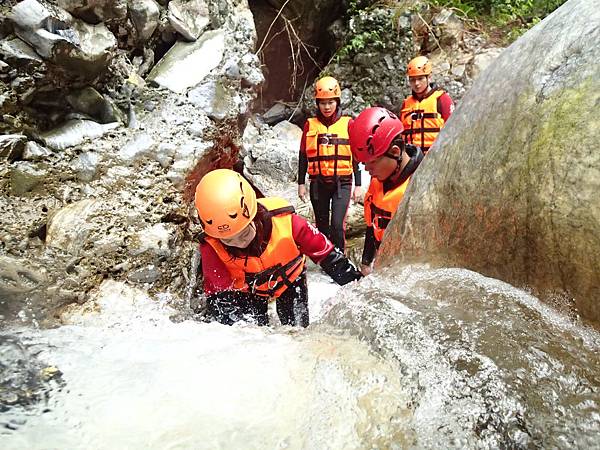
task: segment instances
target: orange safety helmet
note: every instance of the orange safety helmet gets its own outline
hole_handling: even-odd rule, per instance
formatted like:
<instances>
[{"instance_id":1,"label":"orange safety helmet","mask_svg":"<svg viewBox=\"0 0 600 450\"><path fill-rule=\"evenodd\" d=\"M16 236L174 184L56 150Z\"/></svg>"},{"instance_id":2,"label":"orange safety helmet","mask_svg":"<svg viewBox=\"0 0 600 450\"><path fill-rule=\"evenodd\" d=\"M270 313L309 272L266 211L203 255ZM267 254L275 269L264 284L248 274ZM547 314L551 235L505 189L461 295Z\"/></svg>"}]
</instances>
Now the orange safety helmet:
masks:
<instances>
[{"instance_id":1,"label":"orange safety helmet","mask_svg":"<svg viewBox=\"0 0 600 450\"><path fill-rule=\"evenodd\" d=\"M341 98L341 90L338 81L334 78L329 76L325 76L317 81L315 88L315 99L322 99Z\"/></svg>"},{"instance_id":2,"label":"orange safety helmet","mask_svg":"<svg viewBox=\"0 0 600 450\"><path fill-rule=\"evenodd\" d=\"M408 64L407 69L407 73L409 77L413 77L426 76L431 75L432 71L432 65L428 58L424 56L419 56L412 59Z\"/></svg>"},{"instance_id":3,"label":"orange safety helmet","mask_svg":"<svg viewBox=\"0 0 600 450\"><path fill-rule=\"evenodd\" d=\"M371 107L362 111L356 119L350 121L348 126L349 140L353 156L358 162L367 163L383 155L388 155L388 151L394 139L401 135L404 129L402 122L395 114L382 107Z\"/></svg>"},{"instance_id":4,"label":"orange safety helmet","mask_svg":"<svg viewBox=\"0 0 600 450\"><path fill-rule=\"evenodd\" d=\"M257 206L256 193L246 179L236 172L228 169L217 169L206 174L200 181L196 188L195 195L195 205L206 234L216 238L230 238L245 228L254 218L257 212Z\"/></svg>"}]
</instances>

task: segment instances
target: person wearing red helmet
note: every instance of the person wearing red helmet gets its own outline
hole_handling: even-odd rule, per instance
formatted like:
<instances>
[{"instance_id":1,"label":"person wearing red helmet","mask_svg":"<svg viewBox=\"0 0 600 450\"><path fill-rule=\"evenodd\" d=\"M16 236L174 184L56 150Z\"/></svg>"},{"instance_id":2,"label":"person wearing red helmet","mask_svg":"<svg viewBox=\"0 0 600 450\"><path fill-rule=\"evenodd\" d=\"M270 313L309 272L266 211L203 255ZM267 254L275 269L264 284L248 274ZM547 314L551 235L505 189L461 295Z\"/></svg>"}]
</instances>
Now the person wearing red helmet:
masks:
<instances>
[{"instance_id":1,"label":"person wearing red helmet","mask_svg":"<svg viewBox=\"0 0 600 450\"><path fill-rule=\"evenodd\" d=\"M299 151L298 184L298 195L303 202L307 199L306 180L307 171L310 179L310 199L314 211L317 228L328 237L343 252L345 248L345 222L351 196L356 202L362 196L360 171L357 164L352 161L352 155L348 142L347 128L350 117L342 115L340 106L341 92L339 84L334 78L327 76L318 80L315 86L315 98L318 109L316 117L309 118L305 123ZM352 190L352 177L353 173L355 186Z\"/></svg>"},{"instance_id":2,"label":"person wearing red helmet","mask_svg":"<svg viewBox=\"0 0 600 450\"><path fill-rule=\"evenodd\" d=\"M423 153L419 147L405 144L403 138L404 128L400 119L387 109L380 107L373 107L363 110L349 125L349 138L354 158L364 164L371 177L371 181L365 197L364 206L364 214L367 228L361 262L361 272L365 275L371 273L374 260L385 230L403 197L411 177L423 159Z\"/></svg>"},{"instance_id":3,"label":"person wearing red helmet","mask_svg":"<svg viewBox=\"0 0 600 450\"><path fill-rule=\"evenodd\" d=\"M412 94L404 100L400 111L400 115L404 128L405 142L420 147L425 154L433 144L441 129L445 124L454 110L454 104L448 93L429 81L432 71L432 64L426 56L418 56L410 61L407 67L407 73Z\"/></svg>"},{"instance_id":4,"label":"person wearing red helmet","mask_svg":"<svg viewBox=\"0 0 600 450\"><path fill-rule=\"evenodd\" d=\"M249 320L261 325L268 324L268 299L275 299L278 316L282 325L296 325L306 327L309 323L308 296L305 261L307 255L341 286L362 277L361 272L321 233L304 219L294 213L294 208L285 200L273 197L256 199L256 193L246 179L237 172L227 169L217 169L208 173L200 180L195 192L195 205L204 231L200 238L204 293L206 297L206 314L208 318L229 325L241 320Z\"/></svg>"}]
</instances>

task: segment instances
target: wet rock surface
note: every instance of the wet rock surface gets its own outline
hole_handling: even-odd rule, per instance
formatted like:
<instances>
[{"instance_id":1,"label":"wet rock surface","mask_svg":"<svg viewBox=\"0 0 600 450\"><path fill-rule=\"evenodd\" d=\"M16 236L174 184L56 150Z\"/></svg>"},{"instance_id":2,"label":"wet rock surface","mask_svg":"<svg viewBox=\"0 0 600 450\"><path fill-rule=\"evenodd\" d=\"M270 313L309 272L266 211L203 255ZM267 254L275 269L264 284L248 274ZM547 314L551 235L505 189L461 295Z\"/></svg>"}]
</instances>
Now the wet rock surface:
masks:
<instances>
[{"instance_id":1,"label":"wet rock surface","mask_svg":"<svg viewBox=\"0 0 600 450\"><path fill-rule=\"evenodd\" d=\"M123 280L150 292L171 292L178 300L190 295L190 280L195 278L197 263L190 267L196 244L192 238L198 227L188 193L188 175L202 159L210 162L205 171L218 165L221 152L229 152L228 164L237 158L237 143L260 81L254 73L260 71L258 58L247 56L254 47L256 38L252 17L244 0L205 4L210 21L199 34L192 46L218 35L220 42L220 57L199 77L175 92L149 84L143 77L153 65L157 46L163 45L163 25L151 25L157 7L166 18L166 5L153 2L95 2L26 0L6 10L8 26L0 37L0 54L5 68L0 73L3 118L0 145L0 172L4 181L0 186L0 313L3 320L51 325L66 304L86 302L90 294L105 279ZM72 67L73 55L80 55L89 38L75 32L91 29L109 33L122 51L107 50L108 56L93 76L87 68ZM201 83L220 87L213 100L230 99L234 101L199 107L187 93ZM240 77L231 77L230 64L235 63L240 67ZM140 41L147 43L142 57L136 47ZM255 77L255 84L246 83L244 77ZM71 54L69 63L62 57Z\"/></svg>"},{"instance_id":2,"label":"wet rock surface","mask_svg":"<svg viewBox=\"0 0 600 450\"><path fill-rule=\"evenodd\" d=\"M481 74L472 89L478 94L465 97L444 129L415 177L390 227L382 248L382 265L409 260L430 261L446 266L464 267L532 290L547 301L592 321L600 322L600 242L597 234L600 203L597 193L600 176L600 158L596 150L600 127L597 110L600 74L597 24L600 18L592 0L573 0L568 2L518 40ZM565 22L572 23L568 31L563 26Z\"/></svg>"}]
</instances>

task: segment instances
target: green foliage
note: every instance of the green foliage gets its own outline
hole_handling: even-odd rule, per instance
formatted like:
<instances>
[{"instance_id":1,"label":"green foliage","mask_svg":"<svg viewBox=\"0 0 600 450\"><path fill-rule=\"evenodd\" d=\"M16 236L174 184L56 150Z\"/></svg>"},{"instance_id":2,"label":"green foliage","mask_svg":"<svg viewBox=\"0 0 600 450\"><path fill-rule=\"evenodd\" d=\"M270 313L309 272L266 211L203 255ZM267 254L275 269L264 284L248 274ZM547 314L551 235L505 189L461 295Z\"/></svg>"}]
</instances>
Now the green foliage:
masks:
<instances>
[{"instance_id":1,"label":"green foliage","mask_svg":"<svg viewBox=\"0 0 600 450\"><path fill-rule=\"evenodd\" d=\"M380 30L369 30L371 31L366 31L353 35L347 44L342 47L337 53L338 60L353 56L365 48L380 50L386 49L383 36L381 34Z\"/></svg>"},{"instance_id":2,"label":"green foliage","mask_svg":"<svg viewBox=\"0 0 600 450\"><path fill-rule=\"evenodd\" d=\"M453 8L460 11L469 18L486 21L500 27L507 26L514 27L509 31L509 35L514 38L533 26L561 5L567 0L429 0L434 5Z\"/></svg>"},{"instance_id":3,"label":"green foliage","mask_svg":"<svg viewBox=\"0 0 600 450\"><path fill-rule=\"evenodd\" d=\"M350 17L355 15L360 11L365 9L369 7L374 2L367 0L349 0L348 3L347 9L347 13Z\"/></svg>"}]
</instances>

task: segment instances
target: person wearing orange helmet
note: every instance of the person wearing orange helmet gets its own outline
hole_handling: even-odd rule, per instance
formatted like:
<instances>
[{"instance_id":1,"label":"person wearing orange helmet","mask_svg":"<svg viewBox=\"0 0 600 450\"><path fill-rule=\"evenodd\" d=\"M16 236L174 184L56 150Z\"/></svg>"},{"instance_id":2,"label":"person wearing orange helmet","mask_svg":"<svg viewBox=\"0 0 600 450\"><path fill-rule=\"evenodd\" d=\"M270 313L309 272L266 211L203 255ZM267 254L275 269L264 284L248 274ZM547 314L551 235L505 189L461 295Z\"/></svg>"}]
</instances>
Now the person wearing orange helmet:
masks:
<instances>
[{"instance_id":1,"label":"person wearing orange helmet","mask_svg":"<svg viewBox=\"0 0 600 450\"><path fill-rule=\"evenodd\" d=\"M404 127L405 141L421 148L425 155L433 144L440 131L454 110L454 104L449 94L431 82L432 64L426 56L418 56L410 61L407 67L407 73L412 94L403 101L400 112L400 117Z\"/></svg>"},{"instance_id":2,"label":"person wearing orange helmet","mask_svg":"<svg viewBox=\"0 0 600 450\"><path fill-rule=\"evenodd\" d=\"M423 159L423 154L420 148L404 142L403 137L404 128L401 120L393 113L383 107L373 107L363 110L349 125L349 139L354 158L364 164L371 177L371 181L365 197L364 206L364 214L367 227L361 262L361 272L365 275L371 273L374 260L386 228L395 213L413 174Z\"/></svg>"},{"instance_id":3,"label":"person wearing orange helmet","mask_svg":"<svg viewBox=\"0 0 600 450\"><path fill-rule=\"evenodd\" d=\"M203 229L200 244L203 278L203 289L207 299L206 308L208 318L229 325L241 320L249 320L261 325L268 324L268 299L275 299L278 316L282 325L297 325L305 327L309 324L308 296L305 260L307 255L317 264L336 282L342 285L361 278L361 272L321 233L304 219L294 213L294 208L285 200L274 197L256 198L256 193L246 179L237 172L227 169L217 169L208 173L200 180L195 192L195 204Z\"/></svg>"},{"instance_id":4,"label":"person wearing orange helmet","mask_svg":"<svg viewBox=\"0 0 600 450\"><path fill-rule=\"evenodd\" d=\"M307 199L306 179L307 171L310 179L310 199L314 211L317 228L328 237L343 252L345 248L345 222L350 200L358 201L362 195L361 184L361 176L358 164L354 163L349 145L347 128L350 117L341 115L341 89L336 79L327 76L318 80L315 86L315 98L318 110L316 116L308 119L305 123L301 140L299 155L298 182L298 195L303 202Z\"/></svg>"}]
</instances>

